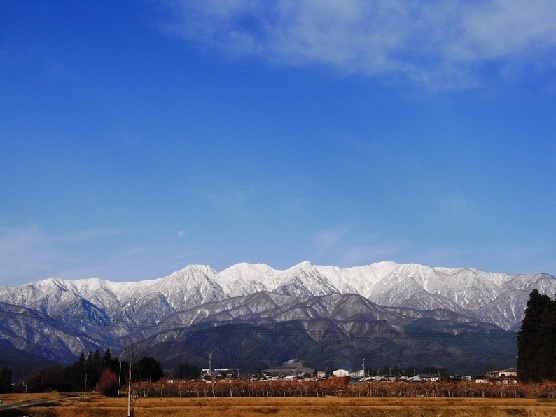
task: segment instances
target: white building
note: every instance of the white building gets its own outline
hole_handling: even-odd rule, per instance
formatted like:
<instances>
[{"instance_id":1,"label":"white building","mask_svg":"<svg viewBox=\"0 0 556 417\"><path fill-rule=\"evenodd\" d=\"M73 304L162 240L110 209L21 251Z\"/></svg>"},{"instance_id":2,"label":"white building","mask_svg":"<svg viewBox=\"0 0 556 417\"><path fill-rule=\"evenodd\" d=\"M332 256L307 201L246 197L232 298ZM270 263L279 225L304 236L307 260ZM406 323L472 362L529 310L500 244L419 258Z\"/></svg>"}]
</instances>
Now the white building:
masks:
<instances>
[{"instance_id":1,"label":"white building","mask_svg":"<svg viewBox=\"0 0 556 417\"><path fill-rule=\"evenodd\" d=\"M332 372L333 376L338 377L343 377L348 376L350 375L349 371L343 369L339 369Z\"/></svg>"}]
</instances>

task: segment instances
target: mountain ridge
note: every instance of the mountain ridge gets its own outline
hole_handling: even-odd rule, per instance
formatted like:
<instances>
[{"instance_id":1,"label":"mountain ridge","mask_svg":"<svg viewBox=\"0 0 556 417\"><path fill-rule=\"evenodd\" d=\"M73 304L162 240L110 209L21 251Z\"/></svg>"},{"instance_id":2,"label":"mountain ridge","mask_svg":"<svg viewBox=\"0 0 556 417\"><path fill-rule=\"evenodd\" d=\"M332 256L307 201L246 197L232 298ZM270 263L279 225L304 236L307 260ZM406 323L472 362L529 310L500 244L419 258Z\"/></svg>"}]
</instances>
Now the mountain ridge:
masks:
<instances>
[{"instance_id":1,"label":"mountain ridge","mask_svg":"<svg viewBox=\"0 0 556 417\"><path fill-rule=\"evenodd\" d=\"M242 346L250 345L260 354L259 363L270 363L271 359L263 355L272 352L280 357L305 354L317 361L317 352L342 346L343 361L371 354L384 361L399 357L400 362L408 363L420 355L433 362L436 357L466 363L459 355L469 354L480 363L482 352L487 352L490 363L506 362L515 359L515 331L520 325L530 292L535 288L546 294L556 294L556 278L547 274L516 275L486 272L470 268L431 267L415 264L402 264L386 261L373 264L348 268L314 265L305 261L284 270L278 270L264 264L240 263L218 271L206 265L189 265L162 278L132 282L117 282L93 278L74 280L51 278L15 287L0 287L0 301L4 307L0 314L8 319L0 323L0 346L8 346L39 354L51 360L68 361L89 349L110 347L116 353L130 344L148 340L179 350L182 337L203 340L202 346L188 351L197 358L210 343L230 343L229 354L244 365L250 362L241 352ZM384 341L366 345L353 335L364 334L365 340L372 340L373 331L381 333ZM290 343L280 329L293 329L295 342ZM236 333L224 335L218 333L224 326L232 326ZM344 363L330 353L326 353L328 364ZM476 332L475 340L461 339L463 334ZM334 312L329 311L327 304L340 300ZM44 344L38 352L32 343L36 340ZM326 339L313 339L320 332L327 334ZM279 339L283 351L271 345ZM435 355L418 351L434 348ZM13 315L14 308L23 308L18 316ZM305 344L317 343L319 350ZM238 328L247 333L237 335Z\"/></svg>"},{"instance_id":2,"label":"mountain ridge","mask_svg":"<svg viewBox=\"0 0 556 417\"><path fill-rule=\"evenodd\" d=\"M132 282L121 282L92 278L73 280L50 278L14 287L0 287L0 301L32 308L50 315L56 315L57 306L82 299L91 304L91 309L98 308L107 312L111 320L123 319L131 321L138 310L157 310L156 314L143 318L154 324L164 315L222 299L251 294L261 291L269 291L292 295L302 298L336 293L343 294L359 294L379 305L425 309L446 308L485 321L493 323L505 329L514 329L519 325L522 315L523 302L534 287L545 293L556 293L556 279L548 274L510 274L486 272L471 268L430 267L417 264L399 264L389 261L347 268L315 265L305 261L284 270L278 270L264 264L238 263L219 272L206 265L189 265L162 278ZM99 311L97 320L107 320Z\"/></svg>"}]
</instances>

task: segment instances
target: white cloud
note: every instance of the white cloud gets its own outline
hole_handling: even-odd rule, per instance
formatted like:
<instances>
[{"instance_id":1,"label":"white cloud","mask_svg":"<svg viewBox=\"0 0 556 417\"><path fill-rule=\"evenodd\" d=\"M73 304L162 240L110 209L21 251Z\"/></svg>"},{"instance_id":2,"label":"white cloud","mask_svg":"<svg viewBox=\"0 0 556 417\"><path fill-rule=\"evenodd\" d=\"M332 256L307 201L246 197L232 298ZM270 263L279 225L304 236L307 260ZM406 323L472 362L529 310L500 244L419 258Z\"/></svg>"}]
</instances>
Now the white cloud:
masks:
<instances>
[{"instance_id":1,"label":"white cloud","mask_svg":"<svg viewBox=\"0 0 556 417\"><path fill-rule=\"evenodd\" d=\"M533 64L551 70L556 64L553 58L556 45L556 3L548 0L523 2L503 0L474 1L454 0L431 2L400 0L303 0L261 1L175 0L173 4L174 20L165 28L174 35L218 49L233 58L246 55L258 56L280 65L304 65L319 64L338 69L345 73L357 73L384 78L401 77L429 87L463 87L479 82L478 72L482 66L491 63L498 64L502 71L509 66Z\"/></svg>"}]
</instances>

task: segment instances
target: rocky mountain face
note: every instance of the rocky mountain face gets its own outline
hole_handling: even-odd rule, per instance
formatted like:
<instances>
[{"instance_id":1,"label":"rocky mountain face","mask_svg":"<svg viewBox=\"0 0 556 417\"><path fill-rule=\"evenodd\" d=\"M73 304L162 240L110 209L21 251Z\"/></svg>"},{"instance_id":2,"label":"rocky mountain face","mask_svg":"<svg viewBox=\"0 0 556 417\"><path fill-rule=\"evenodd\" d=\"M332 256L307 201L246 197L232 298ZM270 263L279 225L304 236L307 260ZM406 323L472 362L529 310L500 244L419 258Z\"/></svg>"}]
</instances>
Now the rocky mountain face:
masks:
<instances>
[{"instance_id":1,"label":"rocky mountain face","mask_svg":"<svg viewBox=\"0 0 556 417\"><path fill-rule=\"evenodd\" d=\"M418 265L403 265L387 262L352 268L317 266L305 262L283 271L276 270L266 265L238 264L219 272L207 266L189 266L166 277L154 280L124 283L95 279L75 280L49 279L15 287L0 287L0 350L7 346L57 361L71 361L82 352L110 347L115 353L134 342L146 353L172 365L181 361L198 359L203 365L208 352L219 352L223 367L270 365L296 357L332 367L360 363L359 359L375 360L377 364L437 365L453 369L456 363L509 366L515 363L515 330L519 328L530 292L535 288L546 294L556 294L556 279L548 274L516 275L483 272L473 269L434 268Z\"/></svg>"}]
</instances>

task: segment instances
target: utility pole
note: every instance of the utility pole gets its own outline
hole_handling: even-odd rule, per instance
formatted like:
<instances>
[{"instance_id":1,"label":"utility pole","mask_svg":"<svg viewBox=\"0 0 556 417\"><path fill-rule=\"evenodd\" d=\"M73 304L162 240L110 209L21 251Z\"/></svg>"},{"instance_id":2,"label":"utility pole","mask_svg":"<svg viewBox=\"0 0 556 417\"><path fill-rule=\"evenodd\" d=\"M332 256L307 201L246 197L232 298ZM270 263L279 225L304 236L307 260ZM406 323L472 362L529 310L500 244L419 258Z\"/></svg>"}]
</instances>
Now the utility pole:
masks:
<instances>
[{"instance_id":1,"label":"utility pole","mask_svg":"<svg viewBox=\"0 0 556 417\"><path fill-rule=\"evenodd\" d=\"M209 353L209 372L211 384L212 393L214 396L214 379L212 371L212 353L213 352Z\"/></svg>"},{"instance_id":2,"label":"utility pole","mask_svg":"<svg viewBox=\"0 0 556 417\"><path fill-rule=\"evenodd\" d=\"M127 413L127 417L133 417L134 411L133 413L132 400L132 386L131 382L132 378L132 363L134 359L134 351L133 349L134 347L132 342L131 347L131 353L129 363L128 387L128 400Z\"/></svg>"},{"instance_id":3,"label":"utility pole","mask_svg":"<svg viewBox=\"0 0 556 417\"><path fill-rule=\"evenodd\" d=\"M84 386L83 397L84 399L86 395L87 385L87 378L88 374L86 372L84 380Z\"/></svg>"},{"instance_id":4,"label":"utility pole","mask_svg":"<svg viewBox=\"0 0 556 417\"><path fill-rule=\"evenodd\" d=\"M131 398L131 383L132 369L132 365L130 360L129 366L129 370L128 387L128 402L127 413L127 417L132 417Z\"/></svg>"}]
</instances>

